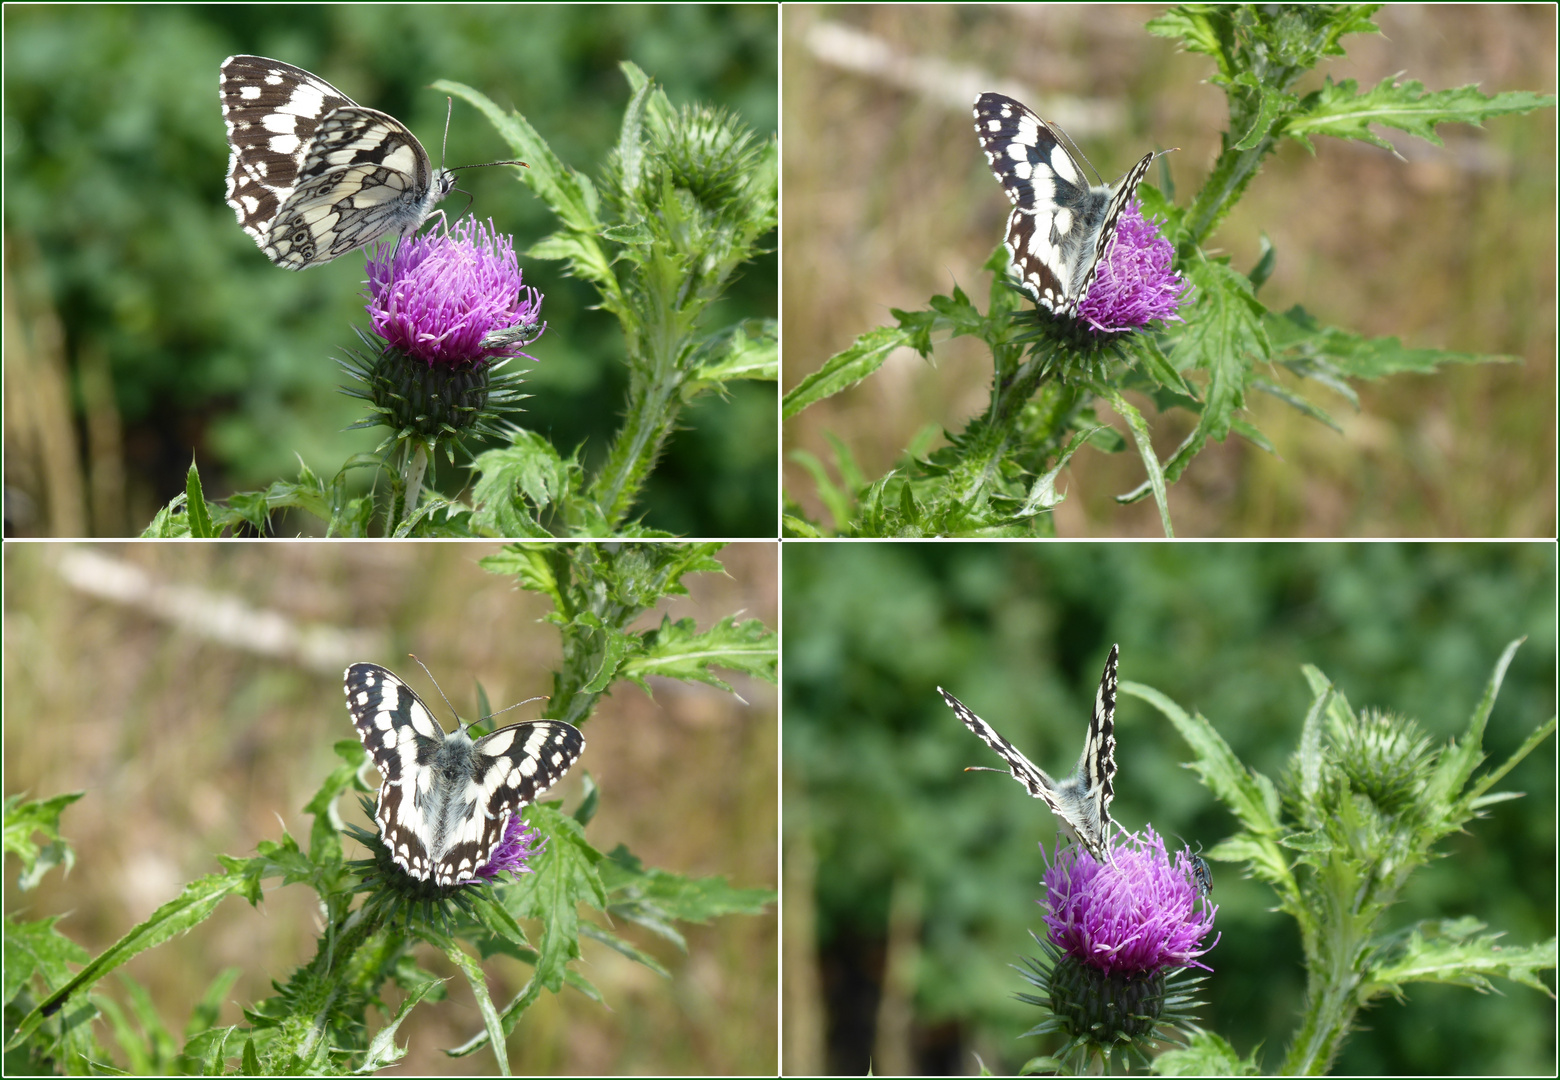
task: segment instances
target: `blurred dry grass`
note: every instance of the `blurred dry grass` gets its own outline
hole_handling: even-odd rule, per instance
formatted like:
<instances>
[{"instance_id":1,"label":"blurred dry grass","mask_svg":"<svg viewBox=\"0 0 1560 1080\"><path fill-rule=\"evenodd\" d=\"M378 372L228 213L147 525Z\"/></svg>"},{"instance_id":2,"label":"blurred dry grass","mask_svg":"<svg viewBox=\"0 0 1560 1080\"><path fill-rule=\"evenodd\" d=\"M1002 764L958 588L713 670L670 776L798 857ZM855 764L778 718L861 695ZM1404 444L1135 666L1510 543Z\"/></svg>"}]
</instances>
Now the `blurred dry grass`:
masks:
<instances>
[{"instance_id":1,"label":"blurred dry grass","mask_svg":"<svg viewBox=\"0 0 1560 1080\"><path fill-rule=\"evenodd\" d=\"M1306 391L1344 425L1342 437L1261 394L1248 399L1250 418L1279 448L1280 461L1236 438L1204 450L1170 494L1172 516L1182 536L1553 536L1555 532L1555 114L1550 111L1440 128L1444 149L1378 129L1408 160L1359 143L1321 140L1314 158L1296 144L1281 148L1213 239L1244 270L1254 265L1263 231L1277 247L1278 268L1261 295L1274 310L1300 303L1324 322L1425 347L1515 355L1522 363L1461 368L1362 386L1360 414L1326 391ZM823 7L783 6L783 330L785 390L871 327L891 323L890 307L916 309L958 284L984 309L991 282L978 268L998 240L1008 206L976 148L968 111L975 89L1004 88L1069 128L1108 180L1149 147L1180 146L1168 160L1184 203L1215 157L1226 113L1207 58L1181 53L1141 28L1160 8L1092 5ZM1347 56L1325 64L1299 87L1312 90L1325 75L1369 85L1398 72L1435 90L1477 82L1483 91L1555 91L1555 9L1551 6L1384 7L1375 17L1383 35L1346 37ZM824 433L840 435L872 478L883 474L923 425L959 429L985 406L991 362L979 346L963 339L939 345L932 366L903 350L860 386L811 408L785 426L785 446L833 460ZM1154 506L1117 507L1111 499L1142 480L1135 455L1086 452L1074 459L1056 525L1061 536L1159 536ZM813 516L823 517L810 477L788 459L785 490ZM1189 417L1156 422L1155 446L1164 458L1191 428Z\"/></svg>"},{"instance_id":2,"label":"blurred dry grass","mask_svg":"<svg viewBox=\"0 0 1560 1080\"><path fill-rule=\"evenodd\" d=\"M406 653L422 658L464 718L475 713L475 680L481 680L495 708L547 691L559 649L543 601L476 567L495 545L309 543L74 545L5 543L5 787L35 797L85 789L87 796L66 811L62 827L80 859L68 878L52 873L35 893L20 895L8 873L6 911L27 918L65 913L60 929L96 955L196 876L217 871L215 853L243 855L286 829L306 842L309 822L301 807L336 761L330 744L353 735L340 693L341 653L378 639L376 660L403 674L433 703L436 693ZM604 790L590 838L605 851L623 842L649 865L697 876L721 874L746 887L777 887L777 724L775 688L749 678L729 678L750 706L712 688L656 680L654 701L627 684L603 702L588 725L586 767ZM511 1040L510 1061L517 1074L772 1073L777 1066L777 918L772 913L689 928L689 955L626 924L614 929L660 959L674 974L669 982L587 940L580 970L605 994L605 1009L573 992L542 996ZM262 907L229 901L192 933L136 958L127 972L149 989L163 1023L178 1033L208 981L227 965L244 971L219 1019L225 1025L313 954L319 925L312 892L271 882ZM640 624L692 615L702 628L735 611L777 625L776 547L771 543L729 545L720 556L728 574L692 576L689 597L664 604ZM276 617L300 632L281 656L222 641L209 626L171 621L173 606L125 593L117 603L68 583L60 567L83 551L113 562L97 564L98 579L136 580L205 611L223 596L246 603L229 614L257 626ZM482 1029L465 980L431 952L421 960L448 978L449 1001L419 1007L397 1037L412 1049L399 1068L404 1075L491 1073L491 1054L449 1060L442 1052ZM517 992L530 970L499 959L486 965L493 997L501 1003ZM555 790L571 809L579 799L579 770ZM96 988L125 1001L122 987L111 977ZM343 799L343 816L362 821L356 806Z\"/></svg>"}]
</instances>

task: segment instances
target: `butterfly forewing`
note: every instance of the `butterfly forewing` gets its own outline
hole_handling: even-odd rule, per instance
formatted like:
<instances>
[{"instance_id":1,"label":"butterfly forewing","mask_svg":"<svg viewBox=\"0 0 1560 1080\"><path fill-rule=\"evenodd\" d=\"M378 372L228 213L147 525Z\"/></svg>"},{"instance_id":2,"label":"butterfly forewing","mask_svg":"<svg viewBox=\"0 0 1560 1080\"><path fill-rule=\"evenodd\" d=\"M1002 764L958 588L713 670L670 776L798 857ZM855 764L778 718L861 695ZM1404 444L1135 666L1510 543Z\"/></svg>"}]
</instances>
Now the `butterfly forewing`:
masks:
<instances>
[{"instance_id":1,"label":"butterfly forewing","mask_svg":"<svg viewBox=\"0 0 1560 1080\"><path fill-rule=\"evenodd\" d=\"M1108 810L1114 794L1115 755L1114 718L1119 647L1111 647L1096 695L1083 753L1073 773L1059 782L1054 780L975 713L939 686L939 692L965 725L1005 760L1012 775L1025 785L1032 796L1044 800L1066 833L1079 841L1100 863L1108 860L1108 837L1114 825Z\"/></svg>"},{"instance_id":2,"label":"butterfly forewing","mask_svg":"<svg viewBox=\"0 0 1560 1080\"><path fill-rule=\"evenodd\" d=\"M534 801L564 775L583 752L584 740L578 729L560 721L537 721L511 725L472 741L464 726L448 735L414 691L389 670L362 662L346 669L345 688L348 706L361 741L383 775L375 819L394 860L411 876L445 886L466 882L492 858L513 813Z\"/></svg>"},{"instance_id":3,"label":"butterfly forewing","mask_svg":"<svg viewBox=\"0 0 1560 1080\"><path fill-rule=\"evenodd\" d=\"M1047 122L1018 101L1000 94L987 93L978 96L974 110L976 132L992 171L1015 207L1008 219L1005 243L1020 285L1039 305L1058 315L1072 316L1088 291L1113 240L1119 217L1154 157L1146 154L1116 188L1089 185L1081 169Z\"/></svg>"},{"instance_id":4,"label":"butterfly forewing","mask_svg":"<svg viewBox=\"0 0 1560 1080\"><path fill-rule=\"evenodd\" d=\"M290 269L304 269L321 264L382 237L398 237L413 234L453 186L453 177L444 169L434 170L423 147L405 125L387 114L360 106L320 78L292 65L256 56L233 56L223 63L220 85L231 151L226 198L244 229L275 264Z\"/></svg>"}]
</instances>

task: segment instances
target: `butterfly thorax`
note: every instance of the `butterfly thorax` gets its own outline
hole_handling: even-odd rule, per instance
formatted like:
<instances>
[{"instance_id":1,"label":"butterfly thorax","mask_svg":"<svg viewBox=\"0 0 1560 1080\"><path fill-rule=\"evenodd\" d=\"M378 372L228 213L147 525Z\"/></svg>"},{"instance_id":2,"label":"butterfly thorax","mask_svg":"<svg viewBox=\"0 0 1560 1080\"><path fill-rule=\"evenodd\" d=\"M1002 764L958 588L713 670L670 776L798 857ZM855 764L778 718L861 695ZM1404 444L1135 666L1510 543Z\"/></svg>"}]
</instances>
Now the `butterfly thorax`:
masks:
<instances>
[{"instance_id":1,"label":"butterfly thorax","mask_svg":"<svg viewBox=\"0 0 1560 1080\"><path fill-rule=\"evenodd\" d=\"M420 812L429 830L426 838L429 857L436 860L442 857L459 838L464 824L471 818L481 788L471 783L475 767L475 744L462 729L447 736L430 756L427 770L419 775L419 790L413 793L413 804Z\"/></svg>"},{"instance_id":2,"label":"butterfly thorax","mask_svg":"<svg viewBox=\"0 0 1560 1080\"><path fill-rule=\"evenodd\" d=\"M1110 200L1109 189L1077 187L1058 180L1056 200L1061 207L1052 217L1051 241L1060 252L1067 279L1062 286L1071 292L1084 277L1094 256L1099 229L1105 218Z\"/></svg>"}]
</instances>

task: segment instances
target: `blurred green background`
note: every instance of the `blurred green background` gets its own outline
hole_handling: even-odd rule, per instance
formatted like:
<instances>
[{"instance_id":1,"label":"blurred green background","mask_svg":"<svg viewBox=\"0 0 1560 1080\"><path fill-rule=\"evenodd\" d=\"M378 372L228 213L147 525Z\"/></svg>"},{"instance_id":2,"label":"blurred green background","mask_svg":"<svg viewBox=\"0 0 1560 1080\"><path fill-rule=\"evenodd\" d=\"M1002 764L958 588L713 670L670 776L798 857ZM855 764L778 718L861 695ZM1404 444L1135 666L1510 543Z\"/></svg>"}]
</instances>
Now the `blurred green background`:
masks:
<instances>
[{"instance_id":1,"label":"blurred green background","mask_svg":"<svg viewBox=\"0 0 1560 1080\"><path fill-rule=\"evenodd\" d=\"M222 200L228 152L217 92L218 67L229 54L247 52L279 58L315 72L360 102L403 119L438 161L446 117L446 98L426 88L441 77L465 83L526 116L565 163L593 177L616 138L629 91L618 64L631 59L663 86L675 107L704 101L732 109L763 140L777 131L777 17L774 5L559 6L9 6L5 7L6 519L7 535L123 535L140 533L157 507L181 491L194 454L210 497L296 477L298 457L329 478L350 454L373 450L378 434L342 431L362 410L335 390L345 379L332 358L358 342L350 327L366 324L360 291L365 269L357 254L300 274L279 270L266 260ZM514 235L526 282L543 290L549 330L531 351L523 425L544 434L566 455L583 443L587 463L598 461L619 421L625 378L618 322L592 306L596 293L523 252L555 227L543 204L500 169L460 173L473 213ZM640 503L646 525L689 536L773 536L776 500L775 387L744 382L688 408ZM777 316L777 258L771 254L750 265L710 319ZM510 151L472 108L457 102L448 130L448 165L508 159ZM318 523L292 515L277 531L318 530ZM456 192L441 205L452 217L464 213L465 197ZM465 472L438 479L447 491L463 484Z\"/></svg>"},{"instance_id":2,"label":"blurred green background","mask_svg":"<svg viewBox=\"0 0 1560 1080\"><path fill-rule=\"evenodd\" d=\"M70 874L50 873L36 891L21 894L8 861L5 911L32 919L61 915L60 930L96 956L198 875L217 872L216 854L246 855L287 831L306 841L312 819L303 806L339 761L331 745L355 737L340 688L345 664L368 659L397 671L451 724L438 693L407 652L422 659L463 718L475 716L479 680L494 710L548 692L561 651L547 601L477 567L498 545L418 543L43 544L5 543L4 779L6 795L87 792L63 816L61 830L79 858ZM584 726L588 747L576 769L549 794L574 810L586 772L601 786L601 805L587 836L601 851L624 844L649 866L756 888L778 889L777 692L773 684L722 672L746 702L713 687L653 678L654 699L629 684L616 685ZM686 926L687 953L631 924L612 928L670 970L669 980L589 939L579 969L605 996L599 1004L572 990L541 996L509 1040L509 1062L517 1075L721 1075L774 1073L778 1032L777 916L772 912ZM261 907L231 899L192 932L138 956L124 970L148 990L160 1021L177 1035L212 978L227 966L241 969L217 1022L230 1025L317 947L318 903L309 888L269 879ZM634 631L689 616L703 629L738 611L776 627L778 603L775 544L731 544L716 556L727 572L690 575L687 596L664 601L634 623ZM407 1076L492 1074L491 1053L453 1059L443 1053L482 1030L470 988L445 958L423 947L419 961L447 979L448 1000L417 1007L396 1035L411 1050L397 1071ZM505 1002L521 989L531 969L503 958L484 963L493 999ZM96 987L128 1009L127 994L115 975ZM338 804L344 819L373 828L349 796ZM346 840L348 859L366 853ZM533 703L514 715L539 716Z\"/></svg>"},{"instance_id":3,"label":"blurred green background","mask_svg":"<svg viewBox=\"0 0 1560 1080\"><path fill-rule=\"evenodd\" d=\"M1462 731L1505 644L1525 634L1490 719L1484 750L1498 764L1555 711L1555 545L1251 544L787 544L783 548L785 1070L790 1073L975 1074L978 1056L998 1076L1059 1043L1018 1036L1042 1018L1012 995L1028 987L1008 965L1037 950L1026 931L1041 929L1038 842L1054 842L1054 818L1007 775L961 771L1002 762L958 721L934 690L945 686L1053 775L1075 763L1107 651L1120 643L1120 678L1149 685L1208 718L1247 765L1277 778L1295 745L1311 698L1299 666L1316 663L1357 708L1383 706L1415 718L1438 744ZM1448 856L1419 872L1389 916L1391 929L1422 918L1473 915L1525 946L1555 935L1555 740L1550 737L1501 786L1527 795L1498 805L1438 849ZM1500 982L1501 997L1459 988L1411 986L1406 1004L1384 1003L1364 1013L1335 1066L1336 1074L1548 1074L1555 1054L1555 1003L1530 989ZM1293 1032L1304 986L1298 934L1265 885L1244 880L1235 865L1211 863L1221 942L1203 960L1213 968L1199 1022L1274 1070ZM1234 820L1183 765L1192 756L1167 720L1143 702L1123 694L1116 717L1118 775L1112 814L1127 829L1154 828L1211 847L1234 830Z\"/></svg>"},{"instance_id":4,"label":"blurred green background","mask_svg":"<svg viewBox=\"0 0 1560 1080\"><path fill-rule=\"evenodd\" d=\"M1329 139L1281 146L1210 241L1211 249L1249 272L1270 237L1278 263L1260 298L1276 311L1301 303L1322 322L1423 347L1516 356L1522 363L1465 367L1359 385L1362 411L1309 382L1305 391L1344 428L1341 436L1265 394L1250 395L1248 417L1277 447L1277 458L1235 437L1204 449L1168 494L1177 535L1221 537L1553 537L1556 529L1555 109L1438 129L1444 148L1381 127L1403 158L1363 143ZM1181 148L1164 159L1183 206L1208 175L1229 115L1211 62L1143 29L1163 7L1100 5L818 5L784 4L784 318L783 389L789 390L860 334L959 286L985 311L992 277L980 268L1000 239L1009 206L978 149L970 114L976 93L993 89L1016 97L1063 126L1111 182L1148 149ZM1482 91L1556 91L1556 11L1553 5L1387 5L1374 15L1381 35L1353 35L1295 90L1310 93L1328 76L1370 86L1397 73L1437 90L1477 83ZM931 362L903 349L860 385L805 411L783 427L783 446L834 460L826 432L843 438L869 478L884 474L923 428L959 431L988 401L992 359L968 337L939 344ZM1054 513L1062 537L1163 535L1152 499L1124 508L1112 500L1144 479L1138 455L1088 450L1074 457L1060 485L1071 495ZM808 473L787 459L784 490L815 518L823 511ZM1165 459L1192 428L1191 415L1152 420L1155 450Z\"/></svg>"}]
</instances>

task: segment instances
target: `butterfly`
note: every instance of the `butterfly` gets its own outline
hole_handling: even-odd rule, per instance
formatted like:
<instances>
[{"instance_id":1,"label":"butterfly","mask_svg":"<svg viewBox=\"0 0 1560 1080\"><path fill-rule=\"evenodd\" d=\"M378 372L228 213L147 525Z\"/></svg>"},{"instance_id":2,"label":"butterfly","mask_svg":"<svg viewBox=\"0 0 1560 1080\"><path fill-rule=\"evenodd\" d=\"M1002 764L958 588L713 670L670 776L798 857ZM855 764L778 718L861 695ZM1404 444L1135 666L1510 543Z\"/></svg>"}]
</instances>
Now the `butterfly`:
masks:
<instances>
[{"instance_id":1,"label":"butterfly","mask_svg":"<svg viewBox=\"0 0 1560 1080\"><path fill-rule=\"evenodd\" d=\"M1112 645L1097 691L1083 751L1072 774L1059 783L1030 761L1006 739L952 695L938 686L938 691L964 724L1005 760L1012 775L1028 789L1032 797L1042 799L1059 820L1062 831L1077 840L1100 863L1109 862L1108 841L1114 825L1108 810L1113 797L1113 778L1116 773L1114 724L1119 646Z\"/></svg>"},{"instance_id":2,"label":"butterfly","mask_svg":"<svg viewBox=\"0 0 1560 1080\"><path fill-rule=\"evenodd\" d=\"M442 168L435 170L424 147L404 124L384 112L362 107L323 79L290 64L252 55L233 55L223 62L219 79L224 121L231 150L225 196L243 228L273 263L296 271L320 265L383 237L414 234L455 184L454 173Z\"/></svg>"},{"instance_id":3,"label":"butterfly","mask_svg":"<svg viewBox=\"0 0 1560 1080\"><path fill-rule=\"evenodd\" d=\"M411 877L446 887L474 882L476 870L486 866L505 834L511 815L531 803L566 774L585 748L581 731L566 722L547 720L514 724L473 740L464 725L448 735L416 693L388 669L372 663L355 663L346 669L344 682L347 705L359 737L384 779L379 791L375 820L395 863Z\"/></svg>"},{"instance_id":4,"label":"butterfly","mask_svg":"<svg viewBox=\"0 0 1560 1080\"><path fill-rule=\"evenodd\" d=\"M1085 298L1114 237L1120 216L1156 155L1147 153L1115 188L1088 184L1081 168L1058 138L1056 130L1020 102L996 93L982 93L974 104L975 129L991 169L1014 205L1007 222L1005 244L1021 287L1036 303L1056 315L1072 317Z\"/></svg>"}]
</instances>

